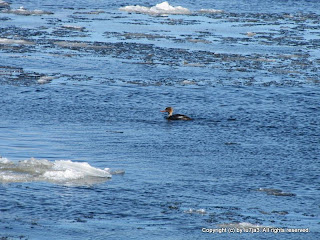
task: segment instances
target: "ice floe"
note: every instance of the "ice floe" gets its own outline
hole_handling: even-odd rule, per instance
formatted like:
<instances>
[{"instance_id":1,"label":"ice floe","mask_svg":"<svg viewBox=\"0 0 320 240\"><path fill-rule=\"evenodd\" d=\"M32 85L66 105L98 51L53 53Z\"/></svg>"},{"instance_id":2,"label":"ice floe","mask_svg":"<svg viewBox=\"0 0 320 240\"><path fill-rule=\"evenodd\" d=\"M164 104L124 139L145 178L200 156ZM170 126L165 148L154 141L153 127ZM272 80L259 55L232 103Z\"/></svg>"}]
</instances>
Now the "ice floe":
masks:
<instances>
[{"instance_id":1,"label":"ice floe","mask_svg":"<svg viewBox=\"0 0 320 240\"><path fill-rule=\"evenodd\" d=\"M36 81L40 84L45 84L51 82L54 78L55 77L49 76L42 76Z\"/></svg>"},{"instance_id":2,"label":"ice floe","mask_svg":"<svg viewBox=\"0 0 320 240\"><path fill-rule=\"evenodd\" d=\"M154 5L156 6L149 7L137 5L131 5L119 8L120 11L125 11L131 13L140 13L152 15L169 15L173 14L180 15L188 15L193 13L195 14L199 13L200 14L215 14L224 13L224 11L223 10L213 9L201 9L197 11L193 12L187 8L180 6L176 6L176 7L171 5L166 1L161 3Z\"/></svg>"},{"instance_id":3,"label":"ice floe","mask_svg":"<svg viewBox=\"0 0 320 240\"><path fill-rule=\"evenodd\" d=\"M64 25L63 27L62 25L62 28L74 31L84 31L85 27L79 26L68 25Z\"/></svg>"},{"instance_id":4,"label":"ice floe","mask_svg":"<svg viewBox=\"0 0 320 240\"><path fill-rule=\"evenodd\" d=\"M154 15L162 15L175 14L182 15L187 14L191 14L191 11L188 9L181 6L177 6L175 7L171 5L166 1L161 3L154 5L156 6L148 7L138 5L132 6L127 6L119 8L119 10L124 11L131 13L140 13Z\"/></svg>"},{"instance_id":5,"label":"ice floe","mask_svg":"<svg viewBox=\"0 0 320 240\"><path fill-rule=\"evenodd\" d=\"M0 9L3 8L9 8L10 6L10 4L2 0L0 0Z\"/></svg>"},{"instance_id":6,"label":"ice floe","mask_svg":"<svg viewBox=\"0 0 320 240\"><path fill-rule=\"evenodd\" d=\"M223 13L224 11L223 10L213 9L201 9L197 12L205 14L214 14Z\"/></svg>"},{"instance_id":7,"label":"ice floe","mask_svg":"<svg viewBox=\"0 0 320 240\"><path fill-rule=\"evenodd\" d=\"M45 159L37 159L33 158L17 162L10 161L6 158L0 158L0 183L25 182L47 182L68 185L91 185L97 183L104 182L111 178L112 174L109 168L102 169L96 168L85 162L75 162L68 160L63 160L49 161Z\"/></svg>"},{"instance_id":8,"label":"ice floe","mask_svg":"<svg viewBox=\"0 0 320 240\"><path fill-rule=\"evenodd\" d=\"M252 37L256 35L256 33L252 32L248 32L245 34L249 37Z\"/></svg>"},{"instance_id":9,"label":"ice floe","mask_svg":"<svg viewBox=\"0 0 320 240\"><path fill-rule=\"evenodd\" d=\"M196 214L205 215L207 213L205 209L195 209L191 208L185 211L184 212L184 213L191 214Z\"/></svg>"},{"instance_id":10,"label":"ice floe","mask_svg":"<svg viewBox=\"0 0 320 240\"><path fill-rule=\"evenodd\" d=\"M25 16L32 15L48 15L53 14L52 12L41 10L29 10L25 8L22 5L20 8L16 9L11 9L3 10L2 12L6 13L10 13L18 15L27 15Z\"/></svg>"},{"instance_id":11,"label":"ice floe","mask_svg":"<svg viewBox=\"0 0 320 240\"><path fill-rule=\"evenodd\" d=\"M32 41L22 40L11 39L5 38L0 38L0 44L5 45L14 45L12 44L21 45L33 45L36 43L30 42Z\"/></svg>"},{"instance_id":12,"label":"ice floe","mask_svg":"<svg viewBox=\"0 0 320 240\"><path fill-rule=\"evenodd\" d=\"M296 196L296 194L289 192L284 192L280 189L268 188L261 188L257 189L257 191L262 192L264 192L268 194L268 195L279 196L283 196L292 197Z\"/></svg>"}]
</instances>

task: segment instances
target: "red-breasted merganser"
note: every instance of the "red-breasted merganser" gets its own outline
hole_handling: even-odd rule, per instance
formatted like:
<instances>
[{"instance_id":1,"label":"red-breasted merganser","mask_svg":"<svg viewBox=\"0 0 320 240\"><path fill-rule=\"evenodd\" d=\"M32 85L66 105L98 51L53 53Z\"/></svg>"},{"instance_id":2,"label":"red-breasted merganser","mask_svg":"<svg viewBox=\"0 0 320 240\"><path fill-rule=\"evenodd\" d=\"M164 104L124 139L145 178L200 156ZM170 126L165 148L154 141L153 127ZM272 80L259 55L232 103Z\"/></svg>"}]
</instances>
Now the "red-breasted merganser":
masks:
<instances>
[{"instance_id":1,"label":"red-breasted merganser","mask_svg":"<svg viewBox=\"0 0 320 240\"><path fill-rule=\"evenodd\" d=\"M191 118L185 115L179 114L174 114L173 116L172 112L173 114L173 108L171 107L167 107L166 109L161 111L162 112L167 112L168 114L168 115L167 119L170 120L192 120Z\"/></svg>"}]
</instances>

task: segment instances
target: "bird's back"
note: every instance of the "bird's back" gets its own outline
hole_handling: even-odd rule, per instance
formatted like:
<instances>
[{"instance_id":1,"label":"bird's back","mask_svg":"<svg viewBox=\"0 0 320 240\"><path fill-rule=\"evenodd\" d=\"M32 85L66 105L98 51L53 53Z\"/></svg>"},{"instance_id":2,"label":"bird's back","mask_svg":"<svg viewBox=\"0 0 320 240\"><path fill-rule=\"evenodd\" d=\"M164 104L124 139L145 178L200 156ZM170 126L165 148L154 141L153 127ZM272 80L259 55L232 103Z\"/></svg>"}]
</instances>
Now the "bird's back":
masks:
<instances>
[{"instance_id":1,"label":"bird's back","mask_svg":"<svg viewBox=\"0 0 320 240\"><path fill-rule=\"evenodd\" d=\"M179 114L175 114L173 115L169 117L168 116L168 120L193 120L191 118L185 115Z\"/></svg>"}]
</instances>

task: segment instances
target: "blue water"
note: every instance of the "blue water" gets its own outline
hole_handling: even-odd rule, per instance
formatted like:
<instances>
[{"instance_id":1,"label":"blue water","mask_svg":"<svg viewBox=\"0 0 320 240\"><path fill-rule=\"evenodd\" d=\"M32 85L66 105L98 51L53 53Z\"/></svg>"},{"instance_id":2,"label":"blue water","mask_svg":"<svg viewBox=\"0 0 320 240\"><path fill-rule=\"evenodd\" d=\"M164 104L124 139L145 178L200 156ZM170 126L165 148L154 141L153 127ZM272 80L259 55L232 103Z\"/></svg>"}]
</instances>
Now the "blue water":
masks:
<instances>
[{"instance_id":1,"label":"blue water","mask_svg":"<svg viewBox=\"0 0 320 240\"><path fill-rule=\"evenodd\" d=\"M243 1L169 2L174 6L182 6L191 10L193 14L159 16L122 12L118 8L129 5L153 6L161 2L73 1L54 2L48 1L11 1L10 7L14 10L22 6L29 10L40 9L54 14L32 15L0 12L0 112L0 154L2 158L0 162L0 237L4 239L254 239L320 239L320 174L319 61L320 33L318 24L320 3L316 1ZM71 183L40 179L38 169L32 164L17 168L9 167L3 158L14 164L32 158L51 161L66 160L88 164L97 169L109 168L125 174L113 174L111 178L99 178L89 183L79 179ZM240 228L260 227L308 229L309 233L204 233L203 229ZM193 117L193 121L167 121L161 111L168 106L174 107L175 111ZM199 9L219 9L222 13L199 13ZM15 176L28 176L27 180L10 179L11 173ZM8 43L8 39L29 41L22 43ZM69 26L85 28L80 30Z\"/></svg>"}]
</instances>

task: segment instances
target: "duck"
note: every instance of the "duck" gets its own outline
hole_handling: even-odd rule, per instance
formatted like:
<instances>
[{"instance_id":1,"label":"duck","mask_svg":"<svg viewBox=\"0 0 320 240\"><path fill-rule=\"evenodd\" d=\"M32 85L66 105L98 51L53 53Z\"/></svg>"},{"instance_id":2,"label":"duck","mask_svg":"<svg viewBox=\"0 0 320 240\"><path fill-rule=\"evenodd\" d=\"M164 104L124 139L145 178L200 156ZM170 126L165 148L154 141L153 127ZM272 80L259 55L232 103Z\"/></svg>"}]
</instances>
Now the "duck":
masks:
<instances>
[{"instance_id":1,"label":"duck","mask_svg":"<svg viewBox=\"0 0 320 240\"><path fill-rule=\"evenodd\" d=\"M166 112L168 113L167 120L183 120L188 121L186 120L191 120L193 119L185 115L179 114L173 114L173 108L171 107L167 107L166 109L161 111L162 112Z\"/></svg>"}]
</instances>

